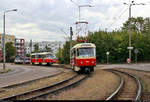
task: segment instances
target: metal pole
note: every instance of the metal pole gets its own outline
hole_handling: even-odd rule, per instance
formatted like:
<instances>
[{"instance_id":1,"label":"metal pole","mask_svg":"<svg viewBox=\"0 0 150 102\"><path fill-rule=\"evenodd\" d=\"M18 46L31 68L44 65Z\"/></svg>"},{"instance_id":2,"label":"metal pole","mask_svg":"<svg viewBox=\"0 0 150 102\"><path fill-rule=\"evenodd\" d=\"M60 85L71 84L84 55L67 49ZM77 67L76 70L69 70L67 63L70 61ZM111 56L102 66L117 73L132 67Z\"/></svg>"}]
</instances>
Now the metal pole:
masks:
<instances>
[{"instance_id":1,"label":"metal pole","mask_svg":"<svg viewBox=\"0 0 150 102\"><path fill-rule=\"evenodd\" d=\"M108 54L107 56L107 65L108 63Z\"/></svg>"},{"instance_id":2,"label":"metal pole","mask_svg":"<svg viewBox=\"0 0 150 102\"><path fill-rule=\"evenodd\" d=\"M131 22L129 22L129 47L131 47L131 33L130 29L131 25ZM130 4L129 7L129 21L131 17L131 5L133 4ZM131 62L131 49L129 49L129 54L130 64Z\"/></svg>"},{"instance_id":3,"label":"metal pole","mask_svg":"<svg viewBox=\"0 0 150 102\"><path fill-rule=\"evenodd\" d=\"M137 65L137 53L135 53L135 59Z\"/></svg>"},{"instance_id":4,"label":"metal pole","mask_svg":"<svg viewBox=\"0 0 150 102\"><path fill-rule=\"evenodd\" d=\"M32 54L32 38L30 41L30 51Z\"/></svg>"},{"instance_id":5,"label":"metal pole","mask_svg":"<svg viewBox=\"0 0 150 102\"><path fill-rule=\"evenodd\" d=\"M4 11L3 20L3 70L5 70L5 13Z\"/></svg>"},{"instance_id":6,"label":"metal pole","mask_svg":"<svg viewBox=\"0 0 150 102\"><path fill-rule=\"evenodd\" d=\"M79 23L80 21L80 5L79 7Z\"/></svg>"},{"instance_id":7,"label":"metal pole","mask_svg":"<svg viewBox=\"0 0 150 102\"><path fill-rule=\"evenodd\" d=\"M71 54L72 42L72 36L73 34L72 27L70 27L70 59L71 61ZM72 62L70 62L70 63L71 63Z\"/></svg>"},{"instance_id":8,"label":"metal pole","mask_svg":"<svg viewBox=\"0 0 150 102\"><path fill-rule=\"evenodd\" d=\"M108 63L108 54L107 56L107 65Z\"/></svg>"},{"instance_id":9,"label":"metal pole","mask_svg":"<svg viewBox=\"0 0 150 102\"><path fill-rule=\"evenodd\" d=\"M70 51L72 47L72 38L73 32L72 31L72 27L70 27Z\"/></svg>"},{"instance_id":10,"label":"metal pole","mask_svg":"<svg viewBox=\"0 0 150 102\"><path fill-rule=\"evenodd\" d=\"M60 42L59 44L59 56L58 56L60 60Z\"/></svg>"}]
</instances>

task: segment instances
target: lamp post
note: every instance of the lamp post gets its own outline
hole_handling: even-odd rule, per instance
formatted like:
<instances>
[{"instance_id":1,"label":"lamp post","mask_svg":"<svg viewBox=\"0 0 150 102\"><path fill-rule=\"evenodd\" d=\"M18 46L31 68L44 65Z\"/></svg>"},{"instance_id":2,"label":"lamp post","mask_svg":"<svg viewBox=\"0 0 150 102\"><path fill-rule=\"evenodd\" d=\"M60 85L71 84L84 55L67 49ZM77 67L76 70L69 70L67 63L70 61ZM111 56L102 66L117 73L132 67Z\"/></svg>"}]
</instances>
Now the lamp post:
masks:
<instances>
[{"instance_id":1,"label":"lamp post","mask_svg":"<svg viewBox=\"0 0 150 102\"><path fill-rule=\"evenodd\" d=\"M131 51L133 48L131 45L131 30L130 32L131 27L131 23L129 22L129 31L128 29L129 35L129 45L128 50L129 48L129 54L130 64L131 62ZM126 3L124 3L124 5L128 5L129 7L129 19L130 21L131 15L131 6L136 5L146 5L143 3L134 3L134 1L132 1L132 2L128 4Z\"/></svg>"},{"instance_id":2,"label":"lamp post","mask_svg":"<svg viewBox=\"0 0 150 102\"><path fill-rule=\"evenodd\" d=\"M4 11L3 18L3 70L5 70L5 61L6 63L5 54L5 15L7 12L16 11L18 10L16 9L11 9L13 10L8 10Z\"/></svg>"}]
</instances>

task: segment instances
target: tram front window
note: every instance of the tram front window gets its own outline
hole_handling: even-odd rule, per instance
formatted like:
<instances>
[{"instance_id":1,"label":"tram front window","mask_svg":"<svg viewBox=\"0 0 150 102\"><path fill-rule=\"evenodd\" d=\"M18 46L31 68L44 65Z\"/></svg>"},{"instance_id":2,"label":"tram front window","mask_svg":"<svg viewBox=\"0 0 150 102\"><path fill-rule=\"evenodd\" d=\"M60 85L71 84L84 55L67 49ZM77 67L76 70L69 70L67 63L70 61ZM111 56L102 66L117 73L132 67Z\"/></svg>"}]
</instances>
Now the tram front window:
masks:
<instances>
[{"instance_id":1,"label":"tram front window","mask_svg":"<svg viewBox=\"0 0 150 102\"><path fill-rule=\"evenodd\" d=\"M53 56L49 54L45 56L47 57L45 58L53 58Z\"/></svg>"},{"instance_id":2,"label":"tram front window","mask_svg":"<svg viewBox=\"0 0 150 102\"><path fill-rule=\"evenodd\" d=\"M93 48L78 48L78 52L77 50L78 53L77 53L79 57L91 57L95 56L94 52L95 54L95 49Z\"/></svg>"}]
</instances>

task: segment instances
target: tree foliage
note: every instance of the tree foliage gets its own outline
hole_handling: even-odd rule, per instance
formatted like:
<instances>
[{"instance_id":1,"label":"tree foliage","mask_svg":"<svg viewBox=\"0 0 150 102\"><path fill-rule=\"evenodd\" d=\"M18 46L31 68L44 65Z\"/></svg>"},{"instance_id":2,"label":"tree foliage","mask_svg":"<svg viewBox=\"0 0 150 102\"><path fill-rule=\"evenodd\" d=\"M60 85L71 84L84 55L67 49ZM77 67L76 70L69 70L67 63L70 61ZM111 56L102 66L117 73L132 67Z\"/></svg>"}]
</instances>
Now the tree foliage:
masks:
<instances>
[{"instance_id":1,"label":"tree foliage","mask_svg":"<svg viewBox=\"0 0 150 102\"><path fill-rule=\"evenodd\" d=\"M40 52L39 49L38 43L37 42L34 46L34 53L36 53Z\"/></svg>"},{"instance_id":2,"label":"tree foliage","mask_svg":"<svg viewBox=\"0 0 150 102\"><path fill-rule=\"evenodd\" d=\"M16 47L14 47L12 42L8 42L5 44L6 48L6 61L10 62L10 61L14 59L16 54Z\"/></svg>"},{"instance_id":3,"label":"tree foliage","mask_svg":"<svg viewBox=\"0 0 150 102\"><path fill-rule=\"evenodd\" d=\"M132 38L131 39L132 45L134 49L132 51L132 60L134 63L135 59L135 55L134 50L137 49L139 50L138 57L138 61L150 61L150 23L150 19L148 18L136 17L138 18L132 18L127 21L124 23L121 31L114 31L110 32L102 31L89 32L88 37L88 42L93 43L96 45L96 53L97 63L105 63L107 62L107 58L106 53L108 51L110 52L109 57L109 62L112 63L125 63L127 58L129 57L129 51L127 48L129 45L129 32L128 34L129 25L130 23L131 31ZM66 42L63 48L62 50L61 48L61 55L59 59L62 60L59 62L64 63L69 63L69 46L70 46L69 42ZM74 42L73 46L74 45L78 43L76 41L72 41Z\"/></svg>"},{"instance_id":4,"label":"tree foliage","mask_svg":"<svg viewBox=\"0 0 150 102\"><path fill-rule=\"evenodd\" d=\"M50 52L53 53L53 50L51 48L46 45L45 47L46 51L46 52Z\"/></svg>"}]
</instances>

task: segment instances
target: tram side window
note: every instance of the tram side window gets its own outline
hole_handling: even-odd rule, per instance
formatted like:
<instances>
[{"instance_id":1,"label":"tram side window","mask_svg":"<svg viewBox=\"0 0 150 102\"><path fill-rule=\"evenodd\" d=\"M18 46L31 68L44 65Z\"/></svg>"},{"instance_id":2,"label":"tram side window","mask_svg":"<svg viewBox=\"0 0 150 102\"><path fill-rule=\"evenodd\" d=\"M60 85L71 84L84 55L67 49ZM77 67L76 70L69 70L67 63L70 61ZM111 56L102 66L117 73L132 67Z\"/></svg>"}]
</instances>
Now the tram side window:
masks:
<instances>
[{"instance_id":1,"label":"tram side window","mask_svg":"<svg viewBox=\"0 0 150 102\"><path fill-rule=\"evenodd\" d=\"M32 55L32 58L35 58L35 55Z\"/></svg>"},{"instance_id":2,"label":"tram side window","mask_svg":"<svg viewBox=\"0 0 150 102\"><path fill-rule=\"evenodd\" d=\"M48 54L44 57L49 58L53 58L54 56L50 54Z\"/></svg>"},{"instance_id":3,"label":"tram side window","mask_svg":"<svg viewBox=\"0 0 150 102\"><path fill-rule=\"evenodd\" d=\"M37 58L41 58L41 55L38 55Z\"/></svg>"},{"instance_id":4,"label":"tram side window","mask_svg":"<svg viewBox=\"0 0 150 102\"><path fill-rule=\"evenodd\" d=\"M41 58L45 58L47 56L45 55L41 55Z\"/></svg>"}]
</instances>

